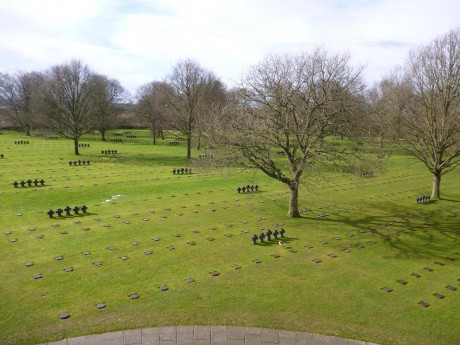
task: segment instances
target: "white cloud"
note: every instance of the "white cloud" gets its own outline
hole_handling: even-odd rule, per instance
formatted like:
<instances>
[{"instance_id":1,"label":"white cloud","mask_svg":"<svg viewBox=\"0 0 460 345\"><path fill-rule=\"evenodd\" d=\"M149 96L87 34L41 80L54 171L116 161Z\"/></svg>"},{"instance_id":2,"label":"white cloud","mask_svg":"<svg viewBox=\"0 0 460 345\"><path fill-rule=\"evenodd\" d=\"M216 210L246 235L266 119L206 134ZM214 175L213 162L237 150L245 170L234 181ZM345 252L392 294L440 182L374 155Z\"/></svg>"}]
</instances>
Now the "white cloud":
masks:
<instances>
[{"instance_id":1,"label":"white cloud","mask_svg":"<svg viewBox=\"0 0 460 345\"><path fill-rule=\"evenodd\" d=\"M81 58L94 70L120 80L123 85L132 91L142 84L155 79L163 79L178 59L192 57L228 82L237 81L246 69L270 53L307 50L321 44L332 51L349 51L355 63L367 64L369 80L376 80L396 66L403 64L410 48L427 43L459 25L458 18L460 3L455 0L292 0L196 0L192 1L176 0L16 0L0 3L0 70L6 71L43 69L73 58Z\"/></svg>"}]
</instances>

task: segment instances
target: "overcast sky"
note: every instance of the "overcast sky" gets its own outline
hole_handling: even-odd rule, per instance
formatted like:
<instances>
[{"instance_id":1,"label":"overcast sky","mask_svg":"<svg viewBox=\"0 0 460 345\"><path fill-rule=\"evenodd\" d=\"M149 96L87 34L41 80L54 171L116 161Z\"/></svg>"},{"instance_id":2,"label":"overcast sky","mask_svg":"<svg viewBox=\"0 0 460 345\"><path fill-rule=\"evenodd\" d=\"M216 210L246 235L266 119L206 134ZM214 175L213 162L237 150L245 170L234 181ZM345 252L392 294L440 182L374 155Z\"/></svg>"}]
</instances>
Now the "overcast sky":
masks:
<instances>
[{"instance_id":1,"label":"overcast sky","mask_svg":"<svg viewBox=\"0 0 460 345\"><path fill-rule=\"evenodd\" d=\"M43 70L74 58L81 59L94 71L119 80L129 91L134 92L137 87L152 80L162 80L179 59L192 58L214 73L230 86L235 85L249 66L255 64L268 54L310 50L320 44L332 52L350 52L354 63L366 65L366 79L371 84L396 66L404 64L410 49L429 43L434 38L460 26L460 0L454 0L78 0L0 0L0 72Z\"/></svg>"}]
</instances>

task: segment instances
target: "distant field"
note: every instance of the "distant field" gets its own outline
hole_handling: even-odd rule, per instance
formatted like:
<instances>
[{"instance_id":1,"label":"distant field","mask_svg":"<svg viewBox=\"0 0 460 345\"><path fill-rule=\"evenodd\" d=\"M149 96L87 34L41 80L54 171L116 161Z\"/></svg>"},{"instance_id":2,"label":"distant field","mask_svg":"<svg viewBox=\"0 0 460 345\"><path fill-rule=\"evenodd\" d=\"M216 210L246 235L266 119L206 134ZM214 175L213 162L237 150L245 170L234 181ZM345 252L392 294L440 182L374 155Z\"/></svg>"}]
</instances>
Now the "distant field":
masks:
<instances>
[{"instance_id":1,"label":"distant field","mask_svg":"<svg viewBox=\"0 0 460 345\"><path fill-rule=\"evenodd\" d=\"M286 217L288 195L283 185L258 173L201 169L193 166L193 174L173 175L171 170L190 166L185 157L185 144L170 147L171 136L153 147L148 131L117 131L107 134L108 139L122 139L121 143L100 141L100 135L82 136L81 156L73 156L73 141L63 139L53 140L6 131L0 137L0 209L0 338L3 345L34 344L83 335L125 329L172 325L226 325L264 327L317 333L374 342L383 345L410 344L423 345L460 344L460 169L443 177L441 188L443 200L416 205L416 197L430 191L432 177L421 164L395 151L385 160L386 170L370 178L347 177L333 171L302 188L299 203L303 211L301 220ZM254 234L282 228L286 230L283 247L274 240L253 246L251 238ZM86 214L49 218L46 211L84 205L88 207ZM13 181L44 179L44 186L14 187ZM246 184L259 186L260 192L238 194L235 189ZM90 165L70 166L69 161L90 160ZM117 150L118 154L102 154L102 150ZM64 312L71 317L61 321L58 316ZM14 144L20 140L28 140L30 144ZM137 294L140 298L130 299L130 294ZM95 306L102 303L107 307L99 309Z\"/></svg>"}]
</instances>

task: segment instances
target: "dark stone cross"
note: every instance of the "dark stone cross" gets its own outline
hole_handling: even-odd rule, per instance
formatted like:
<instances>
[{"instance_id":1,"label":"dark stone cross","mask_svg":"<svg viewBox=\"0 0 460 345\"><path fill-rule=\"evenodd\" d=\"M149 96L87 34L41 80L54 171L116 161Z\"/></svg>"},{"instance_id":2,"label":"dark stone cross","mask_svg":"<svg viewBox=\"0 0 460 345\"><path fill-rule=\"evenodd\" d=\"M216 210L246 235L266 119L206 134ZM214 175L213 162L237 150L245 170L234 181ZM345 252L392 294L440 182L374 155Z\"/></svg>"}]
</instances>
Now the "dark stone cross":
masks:
<instances>
[{"instance_id":1,"label":"dark stone cross","mask_svg":"<svg viewBox=\"0 0 460 345\"><path fill-rule=\"evenodd\" d=\"M36 178L33 182L35 186L37 186L39 182Z\"/></svg>"},{"instance_id":2,"label":"dark stone cross","mask_svg":"<svg viewBox=\"0 0 460 345\"><path fill-rule=\"evenodd\" d=\"M56 210L56 214L60 217L62 217L62 213L65 212L60 208Z\"/></svg>"},{"instance_id":3,"label":"dark stone cross","mask_svg":"<svg viewBox=\"0 0 460 345\"><path fill-rule=\"evenodd\" d=\"M74 213L78 215L80 210L80 207L76 206L73 208Z\"/></svg>"},{"instance_id":4,"label":"dark stone cross","mask_svg":"<svg viewBox=\"0 0 460 345\"><path fill-rule=\"evenodd\" d=\"M256 244L256 242L258 238L258 237L255 233L251 239L253 242L253 244Z\"/></svg>"},{"instance_id":5,"label":"dark stone cross","mask_svg":"<svg viewBox=\"0 0 460 345\"><path fill-rule=\"evenodd\" d=\"M283 236L284 238L285 229L283 228L281 228L280 232L279 232L282 238Z\"/></svg>"},{"instance_id":6,"label":"dark stone cross","mask_svg":"<svg viewBox=\"0 0 460 345\"><path fill-rule=\"evenodd\" d=\"M241 187L238 187L237 189L238 193L241 193Z\"/></svg>"},{"instance_id":7,"label":"dark stone cross","mask_svg":"<svg viewBox=\"0 0 460 345\"><path fill-rule=\"evenodd\" d=\"M261 233L259 236L260 241L263 242L264 242L264 238L266 237L264 233Z\"/></svg>"},{"instance_id":8,"label":"dark stone cross","mask_svg":"<svg viewBox=\"0 0 460 345\"><path fill-rule=\"evenodd\" d=\"M42 186L44 185L45 181L42 179L39 181Z\"/></svg>"},{"instance_id":9,"label":"dark stone cross","mask_svg":"<svg viewBox=\"0 0 460 345\"><path fill-rule=\"evenodd\" d=\"M31 186L33 181L30 179L29 178L26 182L29 187Z\"/></svg>"},{"instance_id":10,"label":"dark stone cross","mask_svg":"<svg viewBox=\"0 0 460 345\"><path fill-rule=\"evenodd\" d=\"M72 215L70 214L71 208L68 206L67 205L64 209L64 211L65 211L67 216L68 216Z\"/></svg>"},{"instance_id":11,"label":"dark stone cross","mask_svg":"<svg viewBox=\"0 0 460 345\"><path fill-rule=\"evenodd\" d=\"M88 207L85 205L84 204L81 208L82 212L85 213L87 212Z\"/></svg>"},{"instance_id":12,"label":"dark stone cross","mask_svg":"<svg viewBox=\"0 0 460 345\"><path fill-rule=\"evenodd\" d=\"M271 230L268 230L266 234L268 242L269 241L271 240L271 237L273 234Z\"/></svg>"},{"instance_id":13,"label":"dark stone cross","mask_svg":"<svg viewBox=\"0 0 460 345\"><path fill-rule=\"evenodd\" d=\"M53 216L55 212L53 210L49 210L47 213L49 217L49 218L53 218Z\"/></svg>"},{"instance_id":14,"label":"dark stone cross","mask_svg":"<svg viewBox=\"0 0 460 345\"><path fill-rule=\"evenodd\" d=\"M21 187L24 187L26 183L23 181L20 182Z\"/></svg>"},{"instance_id":15,"label":"dark stone cross","mask_svg":"<svg viewBox=\"0 0 460 345\"><path fill-rule=\"evenodd\" d=\"M277 239L277 238L280 233L279 234L278 230L275 230L273 233L274 238Z\"/></svg>"},{"instance_id":16,"label":"dark stone cross","mask_svg":"<svg viewBox=\"0 0 460 345\"><path fill-rule=\"evenodd\" d=\"M17 188L19 184L16 180L13 184L15 188Z\"/></svg>"}]
</instances>

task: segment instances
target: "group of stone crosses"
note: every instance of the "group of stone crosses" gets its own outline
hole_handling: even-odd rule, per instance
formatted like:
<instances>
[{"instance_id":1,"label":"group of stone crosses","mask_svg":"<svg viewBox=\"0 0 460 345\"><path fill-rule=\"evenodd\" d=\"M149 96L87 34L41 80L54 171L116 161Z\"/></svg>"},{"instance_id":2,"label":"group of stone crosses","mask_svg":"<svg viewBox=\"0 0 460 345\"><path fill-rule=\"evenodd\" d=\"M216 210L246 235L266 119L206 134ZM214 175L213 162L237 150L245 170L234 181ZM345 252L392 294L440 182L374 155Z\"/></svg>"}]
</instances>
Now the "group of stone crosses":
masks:
<instances>
[{"instance_id":1,"label":"group of stone crosses","mask_svg":"<svg viewBox=\"0 0 460 345\"><path fill-rule=\"evenodd\" d=\"M24 140L19 140L21 141L16 141L13 143L18 144L29 144L29 141L27 140L28 141Z\"/></svg>"},{"instance_id":2,"label":"group of stone crosses","mask_svg":"<svg viewBox=\"0 0 460 345\"><path fill-rule=\"evenodd\" d=\"M3 159L4 158L4 154L0 154L0 158Z\"/></svg>"},{"instance_id":3,"label":"group of stone crosses","mask_svg":"<svg viewBox=\"0 0 460 345\"><path fill-rule=\"evenodd\" d=\"M90 165L90 161L89 160L85 161L80 160L76 161L69 161L69 166L86 165Z\"/></svg>"},{"instance_id":4,"label":"group of stone crosses","mask_svg":"<svg viewBox=\"0 0 460 345\"><path fill-rule=\"evenodd\" d=\"M278 239L278 235L279 236L282 238L283 238L285 233L285 229L283 228L282 228L278 231L279 230L275 230L273 233L271 230L269 230L265 233L260 233L260 235L254 234L251 239L253 242L253 244L256 244L258 239L259 241L260 239L260 243L263 243L265 238L269 241L272 239L272 235L274 240Z\"/></svg>"},{"instance_id":5,"label":"group of stone crosses","mask_svg":"<svg viewBox=\"0 0 460 345\"><path fill-rule=\"evenodd\" d=\"M26 181L21 180L20 182L15 181L13 182L13 186L16 188L18 188L19 184L21 187L25 187L26 185L29 187L33 186L32 185L32 182L36 187L39 184L43 186L45 182L42 178L41 180L36 179L32 181L33 180L29 179Z\"/></svg>"},{"instance_id":6,"label":"group of stone crosses","mask_svg":"<svg viewBox=\"0 0 460 345\"><path fill-rule=\"evenodd\" d=\"M174 174L185 174L183 173L187 174L190 173L191 175L192 171L192 168L183 168L179 169L179 168L177 169L173 169L172 172Z\"/></svg>"},{"instance_id":7,"label":"group of stone crosses","mask_svg":"<svg viewBox=\"0 0 460 345\"><path fill-rule=\"evenodd\" d=\"M418 196L416 200L417 204L429 202L431 197L430 195L423 195L419 197Z\"/></svg>"},{"instance_id":8,"label":"group of stone crosses","mask_svg":"<svg viewBox=\"0 0 460 345\"><path fill-rule=\"evenodd\" d=\"M102 149L101 154L116 154L118 153L117 150L103 150Z\"/></svg>"},{"instance_id":9,"label":"group of stone crosses","mask_svg":"<svg viewBox=\"0 0 460 345\"><path fill-rule=\"evenodd\" d=\"M249 192L258 192L259 186L257 185L246 185L248 186L238 187L237 189L238 193L244 192L242 193Z\"/></svg>"},{"instance_id":10,"label":"group of stone crosses","mask_svg":"<svg viewBox=\"0 0 460 345\"><path fill-rule=\"evenodd\" d=\"M60 208L59 208L55 211L54 211L50 209L47 213L47 214L49 217L50 218L54 218L54 214L56 214L59 216L57 217L62 217L64 212L66 216L71 216L71 211L75 211L74 212L75 215L79 215L79 212L82 211L82 213L87 213L88 206L84 205L82 207L76 206L73 208L69 207L71 206L66 206L64 209Z\"/></svg>"}]
</instances>

